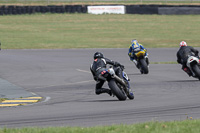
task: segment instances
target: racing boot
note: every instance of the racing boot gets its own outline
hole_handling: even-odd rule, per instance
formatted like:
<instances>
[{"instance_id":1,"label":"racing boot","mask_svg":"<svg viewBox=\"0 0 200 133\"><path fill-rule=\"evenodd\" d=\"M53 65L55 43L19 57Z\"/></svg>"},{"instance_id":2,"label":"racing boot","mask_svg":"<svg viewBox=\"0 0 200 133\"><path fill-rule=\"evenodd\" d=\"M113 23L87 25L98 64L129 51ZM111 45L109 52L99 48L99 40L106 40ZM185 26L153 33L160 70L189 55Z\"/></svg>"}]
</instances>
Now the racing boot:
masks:
<instances>
[{"instance_id":1,"label":"racing boot","mask_svg":"<svg viewBox=\"0 0 200 133\"><path fill-rule=\"evenodd\" d=\"M186 67L183 68L183 70L190 76L188 77L192 76L192 72Z\"/></svg>"},{"instance_id":2,"label":"racing boot","mask_svg":"<svg viewBox=\"0 0 200 133\"><path fill-rule=\"evenodd\" d=\"M135 65L137 65L137 61L134 59L132 60Z\"/></svg>"},{"instance_id":3,"label":"racing boot","mask_svg":"<svg viewBox=\"0 0 200 133\"><path fill-rule=\"evenodd\" d=\"M138 69L140 69L140 68L139 64L137 60L134 59L132 60Z\"/></svg>"},{"instance_id":4,"label":"racing boot","mask_svg":"<svg viewBox=\"0 0 200 133\"><path fill-rule=\"evenodd\" d=\"M110 95L111 97L112 95L112 93L110 89L102 88L100 89L96 89L96 94L98 95L104 93L106 93Z\"/></svg>"},{"instance_id":5,"label":"racing boot","mask_svg":"<svg viewBox=\"0 0 200 133\"><path fill-rule=\"evenodd\" d=\"M144 74L143 70L140 70L141 74Z\"/></svg>"}]
</instances>

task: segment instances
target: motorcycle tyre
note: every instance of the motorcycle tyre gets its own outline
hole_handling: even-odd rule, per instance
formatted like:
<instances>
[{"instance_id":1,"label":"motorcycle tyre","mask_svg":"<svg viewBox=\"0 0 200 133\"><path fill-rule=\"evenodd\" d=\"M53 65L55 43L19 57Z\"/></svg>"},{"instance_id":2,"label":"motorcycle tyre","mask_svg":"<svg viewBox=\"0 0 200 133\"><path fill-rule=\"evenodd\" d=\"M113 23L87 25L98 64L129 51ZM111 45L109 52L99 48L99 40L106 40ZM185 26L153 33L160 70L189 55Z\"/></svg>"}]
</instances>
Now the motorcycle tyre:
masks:
<instances>
[{"instance_id":1,"label":"motorcycle tyre","mask_svg":"<svg viewBox=\"0 0 200 133\"><path fill-rule=\"evenodd\" d=\"M145 60L146 59L140 59L141 68L144 74L148 74L149 70L148 69L147 64Z\"/></svg>"},{"instance_id":2,"label":"motorcycle tyre","mask_svg":"<svg viewBox=\"0 0 200 133\"><path fill-rule=\"evenodd\" d=\"M120 90L115 81L116 80L110 80L108 83L108 85L114 95L121 101L125 101L127 97L125 93L125 91L123 94L122 90Z\"/></svg>"},{"instance_id":3,"label":"motorcycle tyre","mask_svg":"<svg viewBox=\"0 0 200 133\"><path fill-rule=\"evenodd\" d=\"M200 81L200 70L197 64L196 64L192 66L192 68L194 72Z\"/></svg>"}]
</instances>

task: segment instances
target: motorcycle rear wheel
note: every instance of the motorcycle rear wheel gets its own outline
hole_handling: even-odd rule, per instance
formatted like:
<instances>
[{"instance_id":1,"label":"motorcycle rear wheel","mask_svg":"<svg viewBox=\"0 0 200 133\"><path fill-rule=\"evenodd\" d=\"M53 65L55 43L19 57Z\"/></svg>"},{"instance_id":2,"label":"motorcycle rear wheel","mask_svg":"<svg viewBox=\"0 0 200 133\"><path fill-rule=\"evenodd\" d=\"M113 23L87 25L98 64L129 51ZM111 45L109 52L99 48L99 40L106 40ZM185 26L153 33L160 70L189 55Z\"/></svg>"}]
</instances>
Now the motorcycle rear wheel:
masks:
<instances>
[{"instance_id":1,"label":"motorcycle rear wheel","mask_svg":"<svg viewBox=\"0 0 200 133\"><path fill-rule=\"evenodd\" d=\"M144 74L148 74L149 71L148 68L147 64L145 59L140 59L141 68Z\"/></svg>"},{"instance_id":2,"label":"motorcycle rear wheel","mask_svg":"<svg viewBox=\"0 0 200 133\"><path fill-rule=\"evenodd\" d=\"M200 70L197 64L196 64L192 66L192 68L194 72L200 81Z\"/></svg>"},{"instance_id":3,"label":"motorcycle rear wheel","mask_svg":"<svg viewBox=\"0 0 200 133\"><path fill-rule=\"evenodd\" d=\"M126 96L125 92L124 92L120 89L119 88L116 83L115 80L110 80L108 83L108 85L114 95L121 101L122 101L126 100L127 96Z\"/></svg>"}]
</instances>

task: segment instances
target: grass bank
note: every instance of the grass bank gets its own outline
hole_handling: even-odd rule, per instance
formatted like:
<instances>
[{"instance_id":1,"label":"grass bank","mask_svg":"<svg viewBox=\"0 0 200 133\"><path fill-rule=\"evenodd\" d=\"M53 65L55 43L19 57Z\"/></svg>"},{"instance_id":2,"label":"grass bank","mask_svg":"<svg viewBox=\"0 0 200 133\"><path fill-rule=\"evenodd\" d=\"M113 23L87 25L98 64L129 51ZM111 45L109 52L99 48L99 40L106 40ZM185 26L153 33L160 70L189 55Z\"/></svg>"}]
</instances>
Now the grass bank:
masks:
<instances>
[{"instance_id":1,"label":"grass bank","mask_svg":"<svg viewBox=\"0 0 200 133\"><path fill-rule=\"evenodd\" d=\"M0 129L0 133L105 133L103 132L108 133L196 133L200 132L200 120L188 120L190 119L182 121L164 122L148 122L139 124L129 125L115 125L109 126L89 127L83 127L85 128L77 127L57 127L39 128L15 128L17 129L9 128L2 128Z\"/></svg>"},{"instance_id":2,"label":"grass bank","mask_svg":"<svg viewBox=\"0 0 200 133\"><path fill-rule=\"evenodd\" d=\"M177 47L177 46L181 40L187 41L189 45L196 46L200 46L199 30L200 28L200 19L199 15L134 15L130 14L120 15L113 14L109 15L108 14L102 15L80 14L35 14L33 15L20 15L0 16L0 40L2 44L2 49L48 49L83 48L127 48L130 44L131 39L136 38L143 44L147 47Z\"/></svg>"},{"instance_id":3,"label":"grass bank","mask_svg":"<svg viewBox=\"0 0 200 133\"><path fill-rule=\"evenodd\" d=\"M108 1L102 0L95 1L93 0L64 0L66 1L60 0L1 0L0 3L0 5L67 5L73 4L72 5L80 4L78 5L92 5L99 4L97 5L104 4L121 4L125 5L136 4L155 4L176 5L199 5L200 3L199 1L194 1L188 0L182 1L176 0L170 1L172 0L149 0L116 0L106 0Z\"/></svg>"},{"instance_id":4,"label":"grass bank","mask_svg":"<svg viewBox=\"0 0 200 133\"><path fill-rule=\"evenodd\" d=\"M180 0L145 0L106 0L108 1L102 0L83 0L85 1L81 0L46 0L1 0L0 3L0 5L77 5L75 4L84 5L99 5L104 4L102 5L109 4L115 4L130 5L137 4L149 4L172 5L200 5L200 3L199 1L191 0L180 1Z\"/></svg>"},{"instance_id":5,"label":"grass bank","mask_svg":"<svg viewBox=\"0 0 200 133\"><path fill-rule=\"evenodd\" d=\"M179 64L176 62L150 62L150 64Z\"/></svg>"},{"instance_id":6,"label":"grass bank","mask_svg":"<svg viewBox=\"0 0 200 133\"><path fill-rule=\"evenodd\" d=\"M0 103L6 100L5 98L0 98Z\"/></svg>"}]
</instances>

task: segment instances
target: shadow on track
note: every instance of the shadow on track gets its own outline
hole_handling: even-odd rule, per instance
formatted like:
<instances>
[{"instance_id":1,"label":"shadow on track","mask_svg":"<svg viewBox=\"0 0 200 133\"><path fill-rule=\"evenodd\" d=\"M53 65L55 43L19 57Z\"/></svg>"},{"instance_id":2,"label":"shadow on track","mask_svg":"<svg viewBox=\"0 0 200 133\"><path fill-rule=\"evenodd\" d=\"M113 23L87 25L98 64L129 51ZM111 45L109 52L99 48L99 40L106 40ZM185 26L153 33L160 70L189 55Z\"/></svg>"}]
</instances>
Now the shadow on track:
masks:
<instances>
[{"instance_id":1,"label":"shadow on track","mask_svg":"<svg viewBox=\"0 0 200 133\"><path fill-rule=\"evenodd\" d=\"M200 82L200 81L196 79L197 80L193 79L195 80L180 80L168 81L165 82Z\"/></svg>"},{"instance_id":2,"label":"shadow on track","mask_svg":"<svg viewBox=\"0 0 200 133\"><path fill-rule=\"evenodd\" d=\"M117 99L111 99L113 100L109 99L110 100L106 99L108 100L104 99L106 100L75 100L78 102L92 102L90 103L97 102L119 102L119 100Z\"/></svg>"},{"instance_id":3,"label":"shadow on track","mask_svg":"<svg viewBox=\"0 0 200 133\"><path fill-rule=\"evenodd\" d=\"M131 74L127 73L128 76L133 75L143 75L140 73L135 73Z\"/></svg>"}]
</instances>

